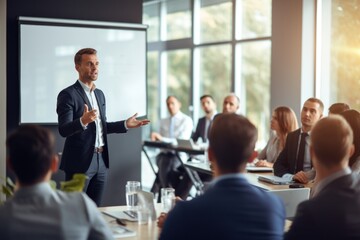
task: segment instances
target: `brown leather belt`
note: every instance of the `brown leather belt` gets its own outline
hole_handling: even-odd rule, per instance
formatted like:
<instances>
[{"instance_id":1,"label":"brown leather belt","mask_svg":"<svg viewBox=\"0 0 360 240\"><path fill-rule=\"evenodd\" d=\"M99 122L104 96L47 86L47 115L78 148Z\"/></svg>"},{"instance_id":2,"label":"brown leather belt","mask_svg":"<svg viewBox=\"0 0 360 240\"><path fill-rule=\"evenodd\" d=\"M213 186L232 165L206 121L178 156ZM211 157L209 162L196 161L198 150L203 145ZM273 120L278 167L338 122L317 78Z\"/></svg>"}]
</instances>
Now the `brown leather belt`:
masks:
<instances>
[{"instance_id":1,"label":"brown leather belt","mask_svg":"<svg viewBox=\"0 0 360 240\"><path fill-rule=\"evenodd\" d=\"M103 147L95 147L94 149L94 153L102 153L103 151Z\"/></svg>"}]
</instances>

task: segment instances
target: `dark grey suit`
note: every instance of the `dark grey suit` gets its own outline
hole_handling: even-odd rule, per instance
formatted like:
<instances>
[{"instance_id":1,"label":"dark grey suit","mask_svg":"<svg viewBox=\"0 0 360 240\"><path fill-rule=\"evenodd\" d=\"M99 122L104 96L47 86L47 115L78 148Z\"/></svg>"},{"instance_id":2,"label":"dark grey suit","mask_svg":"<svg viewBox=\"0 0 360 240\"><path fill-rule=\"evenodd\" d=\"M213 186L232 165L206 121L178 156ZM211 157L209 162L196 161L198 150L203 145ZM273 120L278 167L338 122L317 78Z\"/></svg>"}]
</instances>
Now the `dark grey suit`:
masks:
<instances>
[{"instance_id":1,"label":"dark grey suit","mask_svg":"<svg viewBox=\"0 0 360 240\"><path fill-rule=\"evenodd\" d=\"M289 133L287 136L286 142L284 148L275 162L273 167L274 169L274 175L278 176L282 176L287 173L294 174L298 172L303 170L303 166L300 168L296 169L297 162L297 151L298 147L299 137L301 133L301 128Z\"/></svg>"},{"instance_id":2,"label":"dark grey suit","mask_svg":"<svg viewBox=\"0 0 360 240\"><path fill-rule=\"evenodd\" d=\"M61 91L58 96L57 101L58 126L60 135L66 138L61 160L60 169L64 170L68 178L75 173L86 173L94 157L94 153L96 133L96 127L95 122L89 123L85 131L80 123L80 119L84 111L84 104L88 104L87 105L91 111L91 105L80 83L77 81L76 83ZM102 91L98 89L95 89L94 93L96 97L99 109L103 131L103 137L105 145L101 156L107 169L109 166L109 159L107 139L107 134L112 133L123 133L127 131L124 125L124 121L108 123L106 121L106 110L105 97ZM100 189L101 192L104 189Z\"/></svg>"},{"instance_id":3,"label":"dark grey suit","mask_svg":"<svg viewBox=\"0 0 360 240\"><path fill-rule=\"evenodd\" d=\"M194 141L195 142L200 138L202 138L202 141L205 142L206 142L207 136L205 136L206 121L206 117L203 117L199 119L197 125L195 132L193 133L191 137Z\"/></svg>"},{"instance_id":4,"label":"dark grey suit","mask_svg":"<svg viewBox=\"0 0 360 240\"><path fill-rule=\"evenodd\" d=\"M298 207L296 215L289 231L285 236L285 239L293 240L298 239L343 239L360 239L360 179L358 174L352 174L343 176L331 182L326 186L313 198L300 204Z\"/></svg>"}]
</instances>

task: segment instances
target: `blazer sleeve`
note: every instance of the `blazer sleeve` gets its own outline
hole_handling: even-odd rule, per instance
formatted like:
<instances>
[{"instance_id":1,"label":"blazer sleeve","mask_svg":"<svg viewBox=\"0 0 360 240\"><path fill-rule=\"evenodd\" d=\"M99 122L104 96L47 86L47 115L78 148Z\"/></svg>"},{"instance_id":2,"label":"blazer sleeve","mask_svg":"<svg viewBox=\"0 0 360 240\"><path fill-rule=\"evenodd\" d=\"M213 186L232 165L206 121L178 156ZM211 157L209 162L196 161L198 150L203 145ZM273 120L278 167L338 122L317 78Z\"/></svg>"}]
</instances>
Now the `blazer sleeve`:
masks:
<instances>
[{"instance_id":1,"label":"blazer sleeve","mask_svg":"<svg viewBox=\"0 0 360 240\"><path fill-rule=\"evenodd\" d=\"M201 121L199 118L198 124L197 124L195 132L193 132L191 138L192 138L194 142L198 142L197 141L201 136L201 128L200 130L201 125Z\"/></svg>"},{"instance_id":2,"label":"blazer sleeve","mask_svg":"<svg viewBox=\"0 0 360 240\"><path fill-rule=\"evenodd\" d=\"M73 98L68 91L63 90L59 94L57 100L57 104L58 124L59 132L62 137L67 137L83 131L84 130L80 122L80 118L84 110L84 105L80 106Z\"/></svg>"}]
</instances>

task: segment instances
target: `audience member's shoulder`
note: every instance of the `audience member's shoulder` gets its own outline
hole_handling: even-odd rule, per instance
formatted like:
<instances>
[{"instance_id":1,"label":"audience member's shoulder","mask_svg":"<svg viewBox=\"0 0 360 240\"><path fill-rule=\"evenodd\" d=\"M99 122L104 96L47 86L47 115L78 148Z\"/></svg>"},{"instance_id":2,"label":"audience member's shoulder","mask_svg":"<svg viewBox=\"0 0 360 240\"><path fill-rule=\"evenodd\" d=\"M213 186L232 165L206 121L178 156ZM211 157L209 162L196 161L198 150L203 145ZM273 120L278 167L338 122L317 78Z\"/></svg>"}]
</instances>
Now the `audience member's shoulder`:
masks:
<instances>
[{"instance_id":1,"label":"audience member's shoulder","mask_svg":"<svg viewBox=\"0 0 360 240\"><path fill-rule=\"evenodd\" d=\"M59 190L53 191L62 202L72 204L70 203L78 204L82 203L88 205L92 205L96 206L95 204L85 193L81 192L64 192Z\"/></svg>"}]
</instances>

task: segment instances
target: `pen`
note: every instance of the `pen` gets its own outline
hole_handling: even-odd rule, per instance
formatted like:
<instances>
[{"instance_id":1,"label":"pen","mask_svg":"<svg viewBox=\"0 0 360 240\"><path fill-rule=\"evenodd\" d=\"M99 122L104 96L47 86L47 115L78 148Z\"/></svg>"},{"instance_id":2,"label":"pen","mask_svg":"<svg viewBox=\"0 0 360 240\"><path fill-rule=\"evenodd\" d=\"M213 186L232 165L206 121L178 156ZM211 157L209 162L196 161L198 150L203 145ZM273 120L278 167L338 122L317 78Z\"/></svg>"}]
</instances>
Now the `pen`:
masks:
<instances>
[{"instance_id":1,"label":"pen","mask_svg":"<svg viewBox=\"0 0 360 240\"><path fill-rule=\"evenodd\" d=\"M116 223L123 226L126 226L126 222L124 220L117 218L116 219Z\"/></svg>"}]
</instances>

